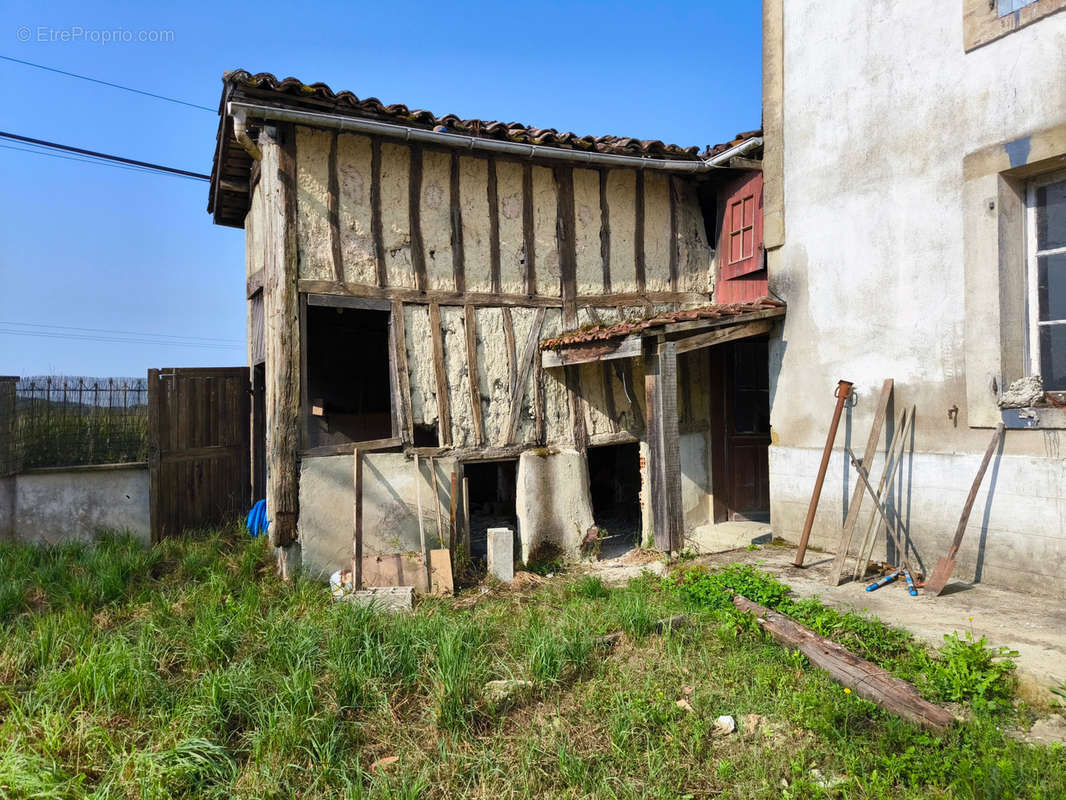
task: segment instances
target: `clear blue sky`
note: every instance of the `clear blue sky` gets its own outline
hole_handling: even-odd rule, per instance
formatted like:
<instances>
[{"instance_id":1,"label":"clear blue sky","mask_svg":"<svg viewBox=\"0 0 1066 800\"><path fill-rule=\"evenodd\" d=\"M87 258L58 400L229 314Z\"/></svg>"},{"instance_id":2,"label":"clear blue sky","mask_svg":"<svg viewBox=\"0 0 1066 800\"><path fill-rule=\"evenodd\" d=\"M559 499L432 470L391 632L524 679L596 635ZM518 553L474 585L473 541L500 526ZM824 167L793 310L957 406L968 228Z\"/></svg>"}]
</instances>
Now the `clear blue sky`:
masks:
<instances>
[{"instance_id":1,"label":"clear blue sky","mask_svg":"<svg viewBox=\"0 0 1066 800\"><path fill-rule=\"evenodd\" d=\"M211 4L75 3L35 3L6 1L0 54L217 108L224 70L267 71L445 114L511 121L593 135L615 134L703 147L761 125L760 4L754 0L663 5L614 3L435 3ZM215 226L206 212L207 184L1 149L0 331L31 330L46 337L0 333L0 374L143 375L148 367L244 365L243 231ZM3 130L209 174L218 116L0 60ZM53 326L114 330L168 337L200 337L213 347L94 341L80 337L110 335L60 329ZM113 30L171 31L169 43L84 41ZM75 36L80 28L83 41L60 41L66 30Z\"/></svg>"}]
</instances>

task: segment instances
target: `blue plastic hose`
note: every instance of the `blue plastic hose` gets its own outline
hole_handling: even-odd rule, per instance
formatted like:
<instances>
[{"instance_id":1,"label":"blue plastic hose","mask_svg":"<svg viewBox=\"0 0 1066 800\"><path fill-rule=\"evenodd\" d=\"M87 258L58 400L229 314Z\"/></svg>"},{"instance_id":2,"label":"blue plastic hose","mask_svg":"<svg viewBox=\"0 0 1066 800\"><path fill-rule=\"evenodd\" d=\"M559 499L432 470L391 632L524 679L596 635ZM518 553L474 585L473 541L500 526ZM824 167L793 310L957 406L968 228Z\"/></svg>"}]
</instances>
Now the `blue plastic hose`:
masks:
<instances>
[{"instance_id":1,"label":"blue plastic hose","mask_svg":"<svg viewBox=\"0 0 1066 800\"><path fill-rule=\"evenodd\" d=\"M256 502L252 507L247 517L246 523L246 527L252 537L257 537L262 533L266 533L269 527L269 523L266 511L266 501L263 499Z\"/></svg>"}]
</instances>

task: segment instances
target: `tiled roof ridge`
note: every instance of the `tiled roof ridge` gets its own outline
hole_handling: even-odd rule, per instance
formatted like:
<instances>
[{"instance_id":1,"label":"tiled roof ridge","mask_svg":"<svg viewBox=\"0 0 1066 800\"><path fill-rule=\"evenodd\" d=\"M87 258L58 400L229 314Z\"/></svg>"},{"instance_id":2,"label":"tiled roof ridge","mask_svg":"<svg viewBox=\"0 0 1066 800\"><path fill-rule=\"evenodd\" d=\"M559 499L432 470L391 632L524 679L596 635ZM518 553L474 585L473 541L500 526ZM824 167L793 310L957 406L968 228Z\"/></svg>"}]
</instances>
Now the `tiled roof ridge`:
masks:
<instances>
[{"instance_id":1,"label":"tiled roof ridge","mask_svg":"<svg viewBox=\"0 0 1066 800\"><path fill-rule=\"evenodd\" d=\"M643 319L606 325L601 323L566 332L540 343L540 350L553 350L572 345L620 338L652 328L679 322L702 320L725 319L752 313L786 307L782 301L765 296L752 301L726 304L713 304L690 309L654 314Z\"/></svg>"},{"instance_id":2,"label":"tiled roof ridge","mask_svg":"<svg viewBox=\"0 0 1066 800\"><path fill-rule=\"evenodd\" d=\"M310 98L335 104L340 109L345 108L363 115L391 120L398 123L431 129L440 127L448 132L524 143L617 154L688 160L708 158L761 134L761 130L741 132L729 142L706 147L701 154L698 147L685 147L656 140L642 140L630 137L609 136L581 136L572 132L561 132L553 128L538 128L517 122L503 122L461 118L453 113L439 117L427 110L413 110L403 104L386 105L375 97L361 99L350 91L336 92L323 82L308 84L294 77L279 78L268 72L253 74L243 69L225 72L223 79L225 84L273 91L299 98Z\"/></svg>"}]
</instances>

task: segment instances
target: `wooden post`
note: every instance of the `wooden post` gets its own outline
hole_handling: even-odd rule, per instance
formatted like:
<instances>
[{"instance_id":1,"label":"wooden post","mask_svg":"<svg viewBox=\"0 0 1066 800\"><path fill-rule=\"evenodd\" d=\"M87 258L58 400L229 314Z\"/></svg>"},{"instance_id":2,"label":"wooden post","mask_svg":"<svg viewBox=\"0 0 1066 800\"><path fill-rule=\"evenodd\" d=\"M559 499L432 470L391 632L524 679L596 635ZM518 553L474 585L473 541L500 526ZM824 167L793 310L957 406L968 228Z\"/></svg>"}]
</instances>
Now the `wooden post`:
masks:
<instances>
[{"instance_id":1,"label":"wooden post","mask_svg":"<svg viewBox=\"0 0 1066 800\"><path fill-rule=\"evenodd\" d=\"M161 488L160 472L161 466L161 434L160 430L161 418L160 407L161 401L160 394L161 390L160 371L156 369L149 369L147 374L148 390L147 426L148 438L149 488L150 539L153 544L157 543L162 539Z\"/></svg>"},{"instance_id":2,"label":"wooden post","mask_svg":"<svg viewBox=\"0 0 1066 800\"><path fill-rule=\"evenodd\" d=\"M443 547L444 543L442 513L436 479L435 464L434 458L431 455L428 460L430 475L430 481L433 492L433 498L437 527L438 547Z\"/></svg>"},{"instance_id":3,"label":"wooden post","mask_svg":"<svg viewBox=\"0 0 1066 800\"><path fill-rule=\"evenodd\" d=\"M450 526L448 548L451 553L454 568L454 560L456 541L456 527L458 511L458 478L457 473L454 469L451 475L450 494Z\"/></svg>"},{"instance_id":4,"label":"wooden post","mask_svg":"<svg viewBox=\"0 0 1066 800\"><path fill-rule=\"evenodd\" d=\"M466 558L470 558L471 539L470 520L469 495L469 485L468 478L464 475L462 480L463 500L463 539Z\"/></svg>"},{"instance_id":5,"label":"wooden post","mask_svg":"<svg viewBox=\"0 0 1066 800\"><path fill-rule=\"evenodd\" d=\"M352 571L353 589L362 590L363 531L362 506L362 454L358 448L353 451L353 562Z\"/></svg>"},{"instance_id":6,"label":"wooden post","mask_svg":"<svg viewBox=\"0 0 1066 800\"><path fill-rule=\"evenodd\" d=\"M837 400L834 411L815 484L797 551L793 566L802 567L811 530L813 526L815 515L836 436L840 418L845 403L850 395L853 384L844 380L840 380L834 394Z\"/></svg>"},{"instance_id":7,"label":"wooden post","mask_svg":"<svg viewBox=\"0 0 1066 800\"><path fill-rule=\"evenodd\" d=\"M420 551L423 557L426 574L427 584L427 591L430 584L429 577L429 561L425 535L421 491L422 476L420 466L420 459L417 453L414 456L415 478L415 485L417 516L418 527L420 539Z\"/></svg>"},{"instance_id":8,"label":"wooden post","mask_svg":"<svg viewBox=\"0 0 1066 800\"><path fill-rule=\"evenodd\" d=\"M647 464L656 547L664 552L679 550L682 544L683 524L680 471L680 452L677 410L677 380L676 345L672 342L650 342L645 345L645 389L649 458Z\"/></svg>"},{"instance_id":9,"label":"wooden post","mask_svg":"<svg viewBox=\"0 0 1066 800\"><path fill-rule=\"evenodd\" d=\"M18 378L13 376L1 376L0 381L0 478L18 472L15 438L16 387Z\"/></svg>"},{"instance_id":10,"label":"wooden post","mask_svg":"<svg viewBox=\"0 0 1066 800\"><path fill-rule=\"evenodd\" d=\"M264 281L264 307L266 334L267 491L266 496L270 522L269 532L272 546L285 548L295 541L299 499L300 400L301 360L296 229L297 222L295 137L291 126L265 126L258 139L263 156L259 189L263 199L263 212L265 252Z\"/></svg>"}]
</instances>

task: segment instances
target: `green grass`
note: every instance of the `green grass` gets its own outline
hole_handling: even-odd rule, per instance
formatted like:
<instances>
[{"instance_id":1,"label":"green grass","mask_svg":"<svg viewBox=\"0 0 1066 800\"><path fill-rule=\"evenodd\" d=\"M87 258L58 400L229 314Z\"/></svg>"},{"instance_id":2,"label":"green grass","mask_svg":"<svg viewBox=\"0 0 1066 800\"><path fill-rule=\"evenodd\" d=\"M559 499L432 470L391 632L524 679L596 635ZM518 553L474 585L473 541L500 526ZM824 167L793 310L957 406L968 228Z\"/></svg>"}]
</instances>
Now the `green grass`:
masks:
<instances>
[{"instance_id":1,"label":"green grass","mask_svg":"<svg viewBox=\"0 0 1066 800\"><path fill-rule=\"evenodd\" d=\"M0 797L192 798L456 798L562 797L905 798L1066 797L1063 749L1019 744L1000 729L1027 711L1002 701L1011 677L985 647L963 640L936 655L873 620L831 613L814 603L793 603L778 585L756 572L692 573L686 581L641 580L613 589L594 578L562 577L526 593L494 592L465 609L450 599L424 599L412 615L394 617L330 601L324 585L275 579L264 543L246 540L234 529L188 536L145 551L126 538L49 550L0 544ZM847 692L797 656L765 639L750 620L722 603L721 584L742 580L749 591L898 672L912 674L929 697L956 695L971 719L942 736L923 732ZM502 677L534 681L533 693L502 712L480 695L484 682ZM756 731L716 737L713 720L721 714L762 716ZM662 635L652 633L655 619L686 611L692 624ZM627 637L609 651L596 638L620 629ZM812 768L841 782L832 790L820 785Z\"/></svg>"}]
</instances>

